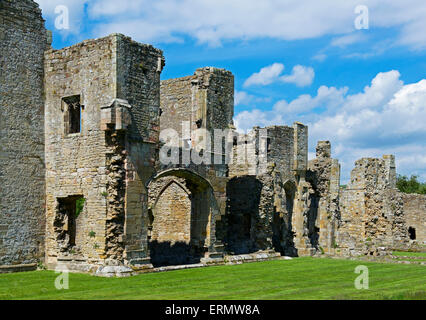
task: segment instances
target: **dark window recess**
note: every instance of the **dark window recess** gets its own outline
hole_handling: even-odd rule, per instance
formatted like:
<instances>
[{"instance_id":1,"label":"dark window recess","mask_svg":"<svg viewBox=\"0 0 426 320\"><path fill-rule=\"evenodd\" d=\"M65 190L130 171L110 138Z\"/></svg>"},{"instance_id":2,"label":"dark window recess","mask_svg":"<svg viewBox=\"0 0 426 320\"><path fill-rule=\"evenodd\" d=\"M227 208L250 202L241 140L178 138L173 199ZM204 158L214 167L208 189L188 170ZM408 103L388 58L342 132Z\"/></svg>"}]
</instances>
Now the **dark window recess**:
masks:
<instances>
[{"instance_id":1,"label":"dark window recess","mask_svg":"<svg viewBox=\"0 0 426 320\"><path fill-rule=\"evenodd\" d=\"M81 108L80 104L70 105L70 132L68 133L79 133L81 130Z\"/></svg>"},{"instance_id":2,"label":"dark window recess","mask_svg":"<svg viewBox=\"0 0 426 320\"><path fill-rule=\"evenodd\" d=\"M238 146L238 138L234 136L233 139L233 146Z\"/></svg>"},{"instance_id":3,"label":"dark window recess","mask_svg":"<svg viewBox=\"0 0 426 320\"><path fill-rule=\"evenodd\" d=\"M65 124L65 133L70 134L79 133L81 132L82 112L83 107L80 102L80 96L79 95L63 98L63 101L66 105L65 116L64 120Z\"/></svg>"},{"instance_id":4,"label":"dark window recess","mask_svg":"<svg viewBox=\"0 0 426 320\"><path fill-rule=\"evenodd\" d=\"M73 196L63 199L59 199L60 207L65 219L64 230L68 236L68 244L67 242L68 247L72 247L76 245L77 224L76 222L79 216L82 212L84 207L85 201L84 197L80 196Z\"/></svg>"},{"instance_id":5,"label":"dark window recess","mask_svg":"<svg viewBox=\"0 0 426 320\"><path fill-rule=\"evenodd\" d=\"M197 128L201 128L203 123L203 121L204 120L200 119L196 121Z\"/></svg>"},{"instance_id":6,"label":"dark window recess","mask_svg":"<svg viewBox=\"0 0 426 320\"><path fill-rule=\"evenodd\" d=\"M267 151L269 154L272 150L272 143L271 138L267 138Z\"/></svg>"},{"instance_id":7,"label":"dark window recess","mask_svg":"<svg viewBox=\"0 0 426 320\"><path fill-rule=\"evenodd\" d=\"M409 227L408 232L409 232L409 236L411 240L416 240L416 229L412 227Z\"/></svg>"}]
</instances>

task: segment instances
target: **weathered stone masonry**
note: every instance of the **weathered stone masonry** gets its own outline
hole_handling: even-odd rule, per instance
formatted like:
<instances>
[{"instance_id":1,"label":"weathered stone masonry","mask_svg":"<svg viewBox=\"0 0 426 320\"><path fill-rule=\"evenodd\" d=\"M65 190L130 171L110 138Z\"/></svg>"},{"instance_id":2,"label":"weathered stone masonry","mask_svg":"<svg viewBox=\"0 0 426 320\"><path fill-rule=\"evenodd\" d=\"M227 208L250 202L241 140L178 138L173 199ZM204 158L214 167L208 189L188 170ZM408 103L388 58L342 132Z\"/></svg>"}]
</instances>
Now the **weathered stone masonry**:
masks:
<instances>
[{"instance_id":1,"label":"weathered stone masonry","mask_svg":"<svg viewBox=\"0 0 426 320\"><path fill-rule=\"evenodd\" d=\"M47 205L47 260L49 265L67 261L89 265L144 258L147 254L147 244L141 229L142 219L147 219L146 205L143 206L144 184L153 173L157 150L156 142L159 134L159 77L163 64L162 52L150 46L140 45L121 35L112 35L106 38L86 41L73 47L46 52L46 127ZM56 216L61 214L57 209L59 199L80 196L85 198L84 212L85 224L75 231L85 239L63 253L57 245L57 231L51 227ZM81 109L81 133L67 133L67 97L79 97Z\"/></svg>"},{"instance_id":2,"label":"weathered stone masonry","mask_svg":"<svg viewBox=\"0 0 426 320\"><path fill-rule=\"evenodd\" d=\"M376 255L389 248L405 248L425 241L426 196L402 194L396 190L396 169L393 155L377 159L364 158L356 162L350 184L345 188L340 188L340 164L333 158L329 141L318 142L316 159L308 161L308 127L300 123L289 126L256 127L246 135L237 134L233 125L234 105L234 78L231 72L211 67L198 69L191 77L159 81L165 62L162 51L119 34L84 42L59 50L51 50L40 10L31 0L0 0L0 266L0 270L19 270L21 265L34 268L38 261L50 267L64 266L73 270L96 272L101 275L118 275L136 270L171 264L222 262L226 255L259 253L263 257L317 255L326 254L340 256ZM160 139L160 132L172 128L179 136L169 149L179 154L179 163L161 163L160 155L166 142ZM219 137L223 149L211 151L207 142ZM190 156L192 151L208 163L197 164ZM225 136L218 136L213 129L227 130Z\"/></svg>"},{"instance_id":3,"label":"weathered stone masonry","mask_svg":"<svg viewBox=\"0 0 426 320\"><path fill-rule=\"evenodd\" d=\"M43 53L48 47L47 34L41 14L37 4L29 0L21 1L0 0L0 7L0 265L23 264L33 264L44 257L45 195L44 114L43 81Z\"/></svg>"}]
</instances>

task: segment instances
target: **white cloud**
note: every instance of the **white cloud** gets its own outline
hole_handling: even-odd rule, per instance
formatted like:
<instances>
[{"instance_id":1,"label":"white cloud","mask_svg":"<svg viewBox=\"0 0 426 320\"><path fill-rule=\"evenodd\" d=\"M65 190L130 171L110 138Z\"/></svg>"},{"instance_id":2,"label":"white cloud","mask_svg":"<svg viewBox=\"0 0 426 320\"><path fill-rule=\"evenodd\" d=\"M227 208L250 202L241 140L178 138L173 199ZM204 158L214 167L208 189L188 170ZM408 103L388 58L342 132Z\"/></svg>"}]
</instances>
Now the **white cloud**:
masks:
<instances>
[{"instance_id":1,"label":"white cloud","mask_svg":"<svg viewBox=\"0 0 426 320\"><path fill-rule=\"evenodd\" d=\"M265 37L287 40L306 39L320 37L326 35L348 35L355 31L354 22L357 16L354 12L355 7L359 5L359 0L336 1L332 0L306 0L302 2L295 0L236 0L232 1L224 0L158 0L154 1L142 0L89 0L90 15L97 19L107 21L96 31L100 33L111 30L110 26L120 30L126 30L129 35L140 41L154 40L159 41L169 41L185 34L197 39L200 43L208 43L212 45L220 45L221 41L232 39L253 39ZM370 8L370 29L381 27L396 27L400 29L397 36L397 42L419 48L426 46L426 36L423 31L426 27L426 10L423 0L389 1L384 5L382 0L366 0L362 3ZM353 41L350 37L336 40L342 44ZM143 26L147 28L131 28L131 26Z\"/></svg>"},{"instance_id":2,"label":"white cloud","mask_svg":"<svg viewBox=\"0 0 426 320\"><path fill-rule=\"evenodd\" d=\"M316 61L321 62L325 61L327 59L327 55L323 53L319 53L317 54L311 58Z\"/></svg>"},{"instance_id":3,"label":"white cloud","mask_svg":"<svg viewBox=\"0 0 426 320\"><path fill-rule=\"evenodd\" d=\"M359 0L338 1L334 0L262 0L203 0L120 0L37 0L44 10L45 14L49 19L53 17L52 10L56 5L67 5L70 9L72 30L77 30L84 21L82 19L85 5L88 5L89 18L99 23L94 24L93 36L103 36L112 32L123 32L139 41L148 42L160 42L183 41L184 35L197 39L201 43L207 43L211 45L220 45L223 40L246 40L262 38L272 38L284 40L310 39L328 35L343 36L343 38L335 38L335 42L344 44L353 40L350 35L355 31L354 22L357 16L354 12L355 7L359 5ZM389 28L397 28L396 43L418 49L426 48L426 18L426 7L423 0L387 1L385 5L382 0L366 0L362 3L368 6L370 14L370 30L380 27Z\"/></svg>"},{"instance_id":4,"label":"white cloud","mask_svg":"<svg viewBox=\"0 0 426 320\"><path fill-rule=\"evenodd\" d=\"M235 107L236 106L242 104L246 104L252 101L253 96L252 96L247 93L243 91L235 91L234 98Z\"/></svg>"},{"instance_id":5,"label":"white cloud","mask_svg":"<svg viewBox=\"0 0 426 320\"><path fill-rule=\"evenodd\" d=\"M379 73L363 91L352 95L348 95L348 88L320 87L316 96L302 95L290 102L283 100L276 103L272 110L266 111L257 110L247 111L237 114L235 118L237 127L241 130L247 130L256 125L261 126L276 124L290 124L294 121L301 121L309 125L310 139L310 148L312 153L317 140L330 140L334 148L334 157L341 159L343 170L343 180L347 181L354 162L361 157L380 157L384 154L396 154L400 172L406 174L416 173L426 180L426 79L412 84L404 84L400 79L400 73L394 70L383 73Z\"/></svg>"},{"instance_id":6,"label":"white cloud","mask_svg":"<svg viewBox=\"0 0 426 320\"><path fill-rule=\"evenodd\" d=\"M285 68L283 64L279 63L275 63L267 67L262 68L259 72L253 74L245 81L244 86L245 87L256 85L268 85L273 83L278 82L292 83L300 87L303 87L311 85L315 77L315 73L313 68L300 65L294 66L291 75L281 75Z\"/></svg>"},{"instance_id":7,"label":"white cloud","mask_svg":"<svg viewBox=\"0 0 426 320\"><path fill-rule=\"evenodd\" d=\"M246 87L254 85L267 85L272 83L278 80L285 67L284 66L283 64L279 63L275 63L271 65L263 68L257 73L255 73L248 78L244 83L244 87Z\"/></svg>"},{"instance_id":8,"label":"white cloud","mask_svg":"<svg viewBox=\"0 0 426 320\"><path fill-rule=\"evenodd\" d=\"M356 110L366 108L370 108L383 107L393 96L397 92L403 87L403 83L400 79L400 73L395 70L389 72L383 73L379 73L372 81L371 86L366 86L363 92L358 94L353 95L348 97L343 107L346 110Z\"/></svg>"},{"instance_id":9,"label":"white cloud","mask_svg":"<svg viewBox=\"0 0 426 320\"><path fill-rule=\"evenodd\" d=\"M287 75L280 78L280 80L287 83L291 83L295 84L300 87L303 87L311 85L315 77L315 73L313 68L300 65L296 65L293 69L291 75Z\"/></svg>"},{"instance_id":10,"label":"white cloud","mask_svg":"<svg viewBox=\"0 0 426 320\"><path fill-rule=\"evenodd\" d=\"M355 43L359 42L365 39L365 36L363 36L363 33L361 33L357 31L358 32L334 38L331 42L331 46L335 46L343 48Z\"/></svg>"},{"instance_id":11,"label":"white cloud","mask_svg":"<svg viewBox=\"0 0 426 320\"><path fill-rule=\"evenodd\" d=\"M234 102L235 106L242 105L247 105L251 103L264 102L268 102L272 99L268 98L264 98L255 96L247 93L248 92L242 91L235 91L234 98Z\"/></svg>"},{"instance_id":12,"label":"white cloud","mask_svg":"<svg viewBox=\"0 0 426 320\"><path fill-rule=\"evenodd\" d=\"M43 17L49 19L54 23L57 16L55 12L55 8L59 6L64 6L68 9L69 17L69 30L61 30L62 35L73 34L78 34L81 30L82 26L84 22L84 5L92 1L93 0L36 0L42 10Z\"/></svg>"}]
</instances>

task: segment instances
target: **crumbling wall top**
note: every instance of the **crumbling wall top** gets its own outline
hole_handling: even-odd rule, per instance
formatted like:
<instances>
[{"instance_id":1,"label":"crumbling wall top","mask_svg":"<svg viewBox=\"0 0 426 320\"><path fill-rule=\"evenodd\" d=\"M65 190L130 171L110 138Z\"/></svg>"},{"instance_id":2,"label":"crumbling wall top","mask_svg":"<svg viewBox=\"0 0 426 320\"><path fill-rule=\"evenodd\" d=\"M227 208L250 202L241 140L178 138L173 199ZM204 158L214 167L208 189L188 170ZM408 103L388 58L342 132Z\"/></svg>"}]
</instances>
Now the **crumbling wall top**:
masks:
<instances>
[{"instance_id":1,"label":"crumbling wall top","mask_svg":"<svg viewBox=\"0 0 426 320\"><path fill-rule=\"evenodd\" d=\"M318 141L318 142L316 150L316 157L319 158L331 158L331 145L330 141Z\"/></svg>"}]
</instances>

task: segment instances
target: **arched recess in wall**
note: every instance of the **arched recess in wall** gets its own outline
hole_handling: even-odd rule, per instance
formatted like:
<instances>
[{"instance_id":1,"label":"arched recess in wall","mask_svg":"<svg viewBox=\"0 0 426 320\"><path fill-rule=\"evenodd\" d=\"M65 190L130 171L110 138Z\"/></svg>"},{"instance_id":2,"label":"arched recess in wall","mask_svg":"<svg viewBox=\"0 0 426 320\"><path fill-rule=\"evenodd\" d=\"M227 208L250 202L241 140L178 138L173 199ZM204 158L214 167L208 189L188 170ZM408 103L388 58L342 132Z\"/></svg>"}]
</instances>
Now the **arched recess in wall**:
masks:
<instances>
[{"instance_id":1,"label":"arched recess in wall","mask_svg":"<svg viewBox=\"0 0 426 320\"><path fill-rule=\"evenodd\" d=\"M149 239L151 259L154 266L172 265L198 263L208 250L210 245L215 240L211 238L212 215L216 208L212 186L205 178L187 169L171 169L159 173L148 182L149 208L148 213L150 222L148 235Z\"/></svg>"}]
</instances>

